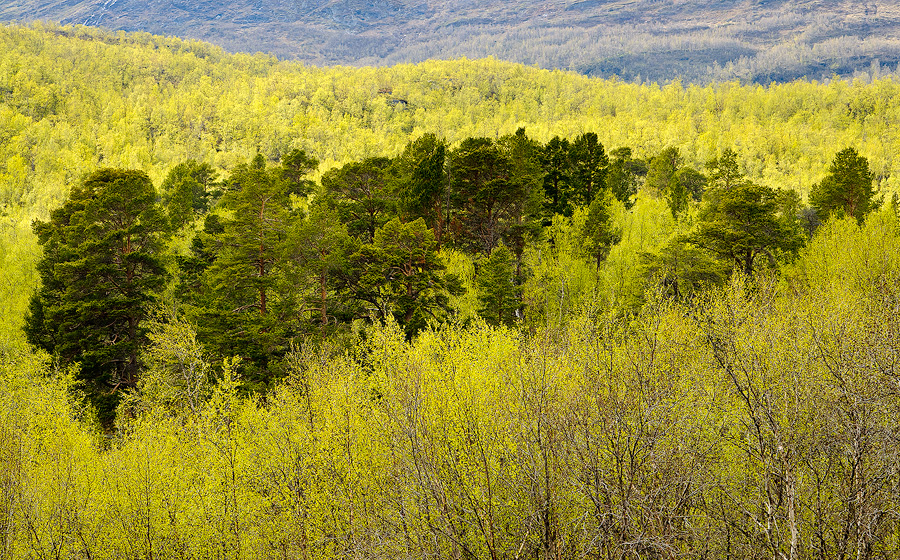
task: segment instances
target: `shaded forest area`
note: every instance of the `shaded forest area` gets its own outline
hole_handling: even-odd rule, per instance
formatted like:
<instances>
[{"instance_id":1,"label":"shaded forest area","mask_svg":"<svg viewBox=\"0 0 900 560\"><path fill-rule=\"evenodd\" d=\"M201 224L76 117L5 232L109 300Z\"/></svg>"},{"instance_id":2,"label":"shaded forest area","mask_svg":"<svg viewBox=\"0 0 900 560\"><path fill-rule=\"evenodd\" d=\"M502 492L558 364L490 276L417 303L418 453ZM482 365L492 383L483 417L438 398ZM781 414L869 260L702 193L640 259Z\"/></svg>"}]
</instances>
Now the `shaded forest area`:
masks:
<instances>
[{"instance_id":1,"label":"shaded forest area","mask_svg":"<svg viewBox=\"0 0 900 560\"><path fill-rule=\"evenodd\" d=\"M894 179L894 81L789 85L770 88L637 86L484 61L379 70L307 69L260 57L228 56L205 45L150 37L40 28L2 28L16 49L3 51L3 238L4 339L0 339L0 549L5 557L440 558L891 558L900 551L900 470L898 464L900 219ZM68 71L30 64L48 53L67 53Z\"/></svg>"}]
</instances>

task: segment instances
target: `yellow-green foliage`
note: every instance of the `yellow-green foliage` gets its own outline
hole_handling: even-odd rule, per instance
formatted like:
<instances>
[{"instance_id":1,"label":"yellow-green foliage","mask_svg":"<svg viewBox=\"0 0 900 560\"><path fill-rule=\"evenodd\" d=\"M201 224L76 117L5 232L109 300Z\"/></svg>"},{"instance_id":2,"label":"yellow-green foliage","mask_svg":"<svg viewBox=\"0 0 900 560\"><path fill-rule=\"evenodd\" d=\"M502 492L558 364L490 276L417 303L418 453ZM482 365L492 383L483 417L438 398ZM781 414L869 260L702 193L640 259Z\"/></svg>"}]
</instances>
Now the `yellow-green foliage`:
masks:
<instances>
[{"instance_id":1,"label":"yellow-green foliage","mask_svg":"<svg viewBox=\"0 0 900 560\"><path fill-rule=\"evenodd\" d=\"M831 220L818 229L809 244L801 252L798 262L785 270L786 282L797 288L806 289L813 287L837 301L851 298L853 294L866 289L891 272L900 268L900 253L897 249L898 232L896 228L897 218L892 208L888 207L871 214L863 226L850 219Z\"/></svg>"},{"instance_id":2,"label":"yellow-green foliage","mask_svg":"<svg viewBox=\"0 0 900 560\"><path fill-rule=\"evenodd\" d=\"M581 234L587 209L578 208L573 217L569 218L558 214L554 216L552 225L545 230L545 238L541 242L528 247L524 258L527 279L522 287L522 302L527 310L525 320L534 328L543 325L563 326L570 311L598 300L596 272L591 260L582 260Z\"/></svg>"},{"instance_id":3,"label":"yellow-green foliage","mask_svg":"<svg viewBox=\"0 0 900 560\"><path fill-rule=\"evenodd\" d=\"M109 33L85 27L63 28L40 25L0 27L0 272L1 323L16 331L36 278L33 271L38 248L29 231L32 218L45 219L82 175L104 165L145 170L157 186L172 166L192 157L227 172L259 151L273 159L293 148L302 148L322 161L321 171L348 161L375 155L397 155L410 139L432 131L452 144L470 136L498 137L524 126L529 136L544 143L554 135L572 138L585 131L596 131L606 147L632 146L636 157L649 157L670 146L678 147L687 164L699 167L726 147L735 149L752 179L766 185L798 189L803 194L822 177L835 151L851 145L867 158L881 186L895 191L900 141L895 123L900 115L900 86L889 77L869 84L836 80L826 84L798 82L764 88L727 83L701 87L681 84L643 85L592 79L569 72L543 70L492 60L433 61L387 68L317 68L260 55L229 55L212 45L144 34Z\"/></svg>"},{"instance_id":4,"label":"yellow-green foliage","mask_svg":"<svg viewBox=\"0 0 900 560\"><path fill-rule=\"evenodd\" d=\"M677 229L662 201L641 196L633 209L614 211L623 238L598 274L574 256L583 215L557 220L523 258L533 277L524 287L525 300L544 317L521 331L489 327L476 319L471 291L457 306L472 325L450 324L407 341L394 322L372 328L350 350L299 346L285 358L289 378L261 397L239 395L236 363L208 364L191 325L164 317L151 327L147 374L136 392L122 404L116 435L100 435L78 404L74 375L0 337L0 558L456 558L895 557L900 554L897 456L900 227L890 204L859 226L854 220L827 222L780 279L734 280L687 303L675 303L650 287L638 312L610 312L611 305L633 296L639 253L659 247ZM734 146L755 181L804 190L821 176L836 149L854 144L883 178L895 166L897 85L890 81L748 87L636 86L488 61L432 62L388 69L310 68L258 56L228 55L204 45L138 35L110 35L85 29L0 27L2 222L2 325L17 325L31 284L35 245L27 225L63 200L66 185L97 165L146 168L158 183L170 165L192 156L227 170L259 149L270 156L301 146L330 164L374 154L395 154L411 136L433 130L453 142L469 136L512 132L522 124L539 140L596 129L606 146L632 145L642 157L674 144L695 165ZM472 262L446 250L448 269L472 287ZM378 90L387 85L409 105L392 105Z\"/></svg>"},{"instance_id":5,"label":"yellow-green foliage","mask_svg":"<svg viewBox=\"0 0 900 560\"><path fill-rule=\"evenodd\" d=\"M507 134L524 125L529 135L542 142L557 134L567 137L595 129L608 147L631 146L638 157L652 156L668 146L678 146L690 165L708 161L724 147L733 147L748 167L751 177L767 184L805 189L822 176L835 150L851 144L869 159L877 177L886 178L895 165L897 134L892 124L898 108L897 84L888 78L869 84L838 81L827 84L798 82L765 88L727 83L702 87L673 84L648 86L592 79L569 72L547 71L491 60L436 61L385 68L315 68L258 55L228 55L208 45L140 34L108 34L87 28L24 27L6 26L0 30L2 91L2 200L44 210L59 203L65 186L101 164L147 170L157 184L172 165L192 157L226 170L252 156L257 149L273 158L293 147L303 148L324 162L324 167L373 155L395 155L410 139L431 131L453 143L470 136ZM390 94L378 92L390 85Z\"/></svg>"},{"instance_id":6,"label":"yellow-green foliage","mask_svg":"<svg viewBox=\"0 0 900 560\"><path fill-rule=\"evenodd\" d=\"M73 376L71 372L59 372L51 369L46 358L0 346L0 554L5 558L18 558L32 556L51 556L80 538L93 538L88 534L79 534L86 525L99 521L93 501L97 472L93 469L99 447L90 425L76 417L77 410L70 394Z\"/></svg>"},{"instance_id":7,"label":"yellow-green foliage","mask_svg":"<svg viewBox=\"0 0 900 560\"><path fill-rule=\"evenodd\" d=\"M803 252L785 281L740 279L685 306L651 289L639 313L625 317L585 305L565 323L528 334L478 323L426 331L410 343L394 322L371 328L350 352L300 346L288 356L289 378L261 399L239 396L232 362L192 400L171 397L186 366L206 369L189 325L176 321L156 324L149 351L155 374L123 406L117 435L99 438L73 405L71 376L55 372L45 360L26 353L5 352L0 367L0 540L4 557L221 558L604 557L841 557L867 550L888 558L898 555L897 390L900 257L897 216L885 208L860 227L852 220L832 224ZM835 262L870 264L852 275Z\"/></svg>"},{"instance_id":8,"label":"yellow-green foliage","mask_svg":"<svg viewBox=\"0 0 900 560\"><path fill-rule=\"evenodd\" d=\"M451 305L461 320L473 320L477 315L478 302L475 280L475 270L473 259L461 251L446 248L442 248L440 252L441 259L447 268L447 274L451 274L457 277L464 292L459 295L450 295Z\"/></svg>"}]
</instances>

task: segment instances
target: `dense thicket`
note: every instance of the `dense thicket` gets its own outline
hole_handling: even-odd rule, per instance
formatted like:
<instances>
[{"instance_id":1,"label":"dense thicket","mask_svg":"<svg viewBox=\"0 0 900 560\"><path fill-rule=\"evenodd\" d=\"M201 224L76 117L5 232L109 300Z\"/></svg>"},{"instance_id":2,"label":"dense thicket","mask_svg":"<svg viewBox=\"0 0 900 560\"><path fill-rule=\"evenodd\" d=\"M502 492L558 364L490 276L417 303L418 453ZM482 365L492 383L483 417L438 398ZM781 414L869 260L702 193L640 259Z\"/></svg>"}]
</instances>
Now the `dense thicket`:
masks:
<instances>
[{"instance_id":1,"label":"dense thicket","mask_svg":"<svg viewBox=\"0 0 900 560\"><path fill-rule=\"evenodd\" d=\"M166 281L162 263L170 261L174 278L165 300L197 328L198 339L216 361L239 357L244 391L264 392L289 370L285 357L299 343L323 344L393 318L409 337L449 321L465 323L478 317L494 325L519 325L532 332L549 324L563 326L574 304L560 305L555 319L547 317L544 305L553 290L536 271L545 259L565 284L573 273L558 260L564 254L591 271L590 288L577 290L585 300L604 298L604 307L629 313L639 306L645 289L659 282L669 285L676 300L720 284L736 271L751 278L790 262L807 238L801 219L825 222L831 214L801 207L796 193L756 185L746 177L730 148L708 163L709 177L693 171L703 189L689 190L680 178L685 176L676 150L666 149L645 165L635 159L619 175L650 169L642 188L622 201L607 180L612 165L594 132L541 145L520 129L498 139L468 138L449 151L431 134L411 141L398 157L367 158L324 173L317 188L308 178L318 163L301 150L294 150L275 163L260 154L238 167L220 184L212 181L209 169L192 160L172 167L160 201L144 173L105 169L88 176L50 221L34 223L45 253L38 266L43 286L33 295L25 329L28 339L67 365L80 362L87 393L96 404L134 386L139 376L138 350L144 342L141 324ZM622 248L626 253L645 248L644 262L623 277L623 293L613 294L599 281L606 261L627 232L623 212L653 214L652 202L664 199L679 230L666 246ZM831 167L836 197L850 189L859 171ZM681 280L676 260L686 252L706 257L691 263L691 279ZM163 252L163 232L191 241L190 247ZM470 274L457 264L449 271L450 252L473 269ZM868 160L856 154L854 162L868 173ZM165 228L162 212L167 206L170 220ZM636 172L626 183L641 183Z\"/></svg>"},{"instance_id":2,"label":"dense thicket","mask_svg":"<svg viewBox=\"0 0 900 560\"><path fill-rule=\"evenodd\" d=\"M189 325L166 316L151 324L150 368L112 440L102 444L80 419L65 373L27 355L4 354L0 366L0 477L3 518L0 541L7 557L58 555L98 558L149 557L453 557L722 558L886 558L898 555L897 378L900 260L897 218L884 210L859 227L853 218L826 223L782 280L734 278L727 286L684 304L652 291L638 314L620 317L586 305L564 329L544 329L528 337L503 327L449 325L408 342L393 321L375 329L349 353L299 347L289 354L289 377L262 400L239 397L229 361L215 383Z\"/></svg>"}]
</instances>

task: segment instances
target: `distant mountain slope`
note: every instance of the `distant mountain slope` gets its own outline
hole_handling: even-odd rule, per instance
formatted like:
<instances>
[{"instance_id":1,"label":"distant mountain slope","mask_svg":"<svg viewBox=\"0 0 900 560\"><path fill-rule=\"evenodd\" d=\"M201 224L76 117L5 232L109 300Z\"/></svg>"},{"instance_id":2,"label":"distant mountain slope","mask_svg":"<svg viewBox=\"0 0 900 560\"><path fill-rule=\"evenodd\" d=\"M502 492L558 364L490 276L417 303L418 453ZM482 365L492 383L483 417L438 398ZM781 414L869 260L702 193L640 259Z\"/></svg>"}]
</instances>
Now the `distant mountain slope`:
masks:
<instances>
[{"instance_id":1,"label":"distant mountain slope","mask_svg":"<svg viewBox=\"0 0 900 560\"><path fill-rule=\"evenodd\" d=\"M540 67L570 69L594 76L618 76L626 80L665 81L677 78L696 82L729 79L767 83L805 77L813 79L844 75L900 63L900 5L884 1L802 0L683 0L671 2L656 0L237 0L218 2L206 0L26 0L0 7L0 21L46 20L200 39L215 43L231 51L263 51L316 64L379 65L420 61L430 58L495 57Z\"/></svg>"}]
</instances>

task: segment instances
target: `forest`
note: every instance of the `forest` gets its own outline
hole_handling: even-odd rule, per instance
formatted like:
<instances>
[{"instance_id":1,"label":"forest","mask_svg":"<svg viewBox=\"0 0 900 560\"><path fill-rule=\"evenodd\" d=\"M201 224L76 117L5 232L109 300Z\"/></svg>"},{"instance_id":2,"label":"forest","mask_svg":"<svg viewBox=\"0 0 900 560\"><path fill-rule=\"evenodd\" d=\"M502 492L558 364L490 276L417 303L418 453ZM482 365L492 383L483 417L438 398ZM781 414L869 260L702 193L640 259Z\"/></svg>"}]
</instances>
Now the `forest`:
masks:
<instances>
[{"instance_id":1,"label":"forest","mask_svg":"<svg viewBox=\"0 0 900 560\"><path fill-rule=\"evenodd\" d=\"M3 336L0 340L0 558L894 558L900 551L900 213L894 167L898 83L893 80L742 86L637 85L527 68L491 60L424 63L387 69L311 68L259 56L229 55L202 43L81 28L0 26L0 163Z\"/></svg>"}]
</instances>

